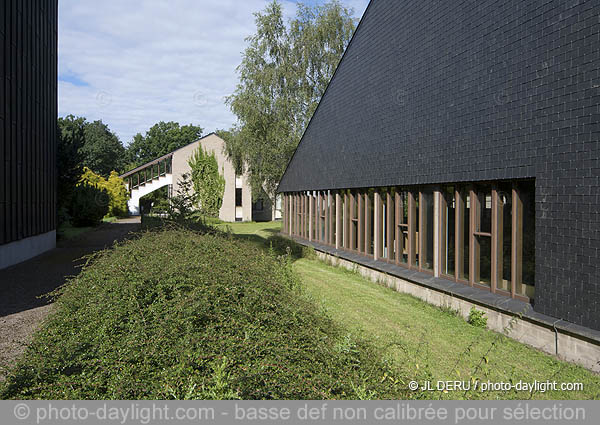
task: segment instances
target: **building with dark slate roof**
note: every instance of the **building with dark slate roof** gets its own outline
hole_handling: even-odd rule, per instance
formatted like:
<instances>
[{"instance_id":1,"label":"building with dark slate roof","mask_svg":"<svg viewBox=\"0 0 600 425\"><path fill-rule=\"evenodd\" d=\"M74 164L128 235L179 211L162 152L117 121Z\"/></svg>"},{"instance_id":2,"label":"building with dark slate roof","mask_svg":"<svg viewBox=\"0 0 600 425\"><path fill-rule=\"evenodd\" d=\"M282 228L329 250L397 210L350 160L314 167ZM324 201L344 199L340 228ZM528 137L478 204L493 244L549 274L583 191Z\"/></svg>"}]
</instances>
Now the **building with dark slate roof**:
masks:
<instances>
[{"instance_id":1,"label":"building with dark slate roof","mask_svg":"<svg viewBox=\"0 0 600 425\"><path fill-rule=\"evenodd\" d=\"M285 200L284 231L333 255L344 257L427 288L505 312L524 309L526 316L553 331L566 329L599 341L600 317L600 5L597 1L521 0L404 1L372 0L368 7L279 185Z\"/></svg>"},{"instance_id":2,"label":"building with dark slate roof","mask_svg":"<svg viewBox=\"0 0 600 425\"><path fill-rule=\"evenodd\" d=\"M56 127L57 111L57 52L58 0L3 0L0 5L0 113L0 268L25 260L54 247L56 240L56 165L57 131Z\"/></svg>"}]
</instances>

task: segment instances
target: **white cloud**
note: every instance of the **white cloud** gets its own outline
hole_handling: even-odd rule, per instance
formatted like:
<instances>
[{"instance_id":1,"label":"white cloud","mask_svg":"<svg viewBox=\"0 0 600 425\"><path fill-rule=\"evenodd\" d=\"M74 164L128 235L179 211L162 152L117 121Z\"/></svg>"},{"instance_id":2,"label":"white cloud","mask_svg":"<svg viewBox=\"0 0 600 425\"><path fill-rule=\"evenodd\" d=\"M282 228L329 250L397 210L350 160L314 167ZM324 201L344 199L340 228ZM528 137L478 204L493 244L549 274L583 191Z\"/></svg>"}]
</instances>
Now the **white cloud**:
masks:
<instances>
[{"instance_id":1,"label":"white cloud","mask_svg":"<svg viewBox=\"0 0 600 425\"><path fill-rule=\"evenodd\" d=\"M237 82L236 68L241 60L241 53L246 45L244 39L255 31L253 12L264 9L268 0L181 0L159 1L107 0L100 1L61 0L59 12L59 74L74 77L88 85L59 81L59 114L63 116L69 114L84 116L91 120L101 119L128 144L136 132L144 132L156 122L173 120L183 124L194 123L210 131L220 128L229 128L236 120L224 102L224 97L232 93ZM367 0L352 0L345 2L360 16L367 4ZM285 4L286 16L295 12L292 4Z\"/></svg>"}]
</instances>

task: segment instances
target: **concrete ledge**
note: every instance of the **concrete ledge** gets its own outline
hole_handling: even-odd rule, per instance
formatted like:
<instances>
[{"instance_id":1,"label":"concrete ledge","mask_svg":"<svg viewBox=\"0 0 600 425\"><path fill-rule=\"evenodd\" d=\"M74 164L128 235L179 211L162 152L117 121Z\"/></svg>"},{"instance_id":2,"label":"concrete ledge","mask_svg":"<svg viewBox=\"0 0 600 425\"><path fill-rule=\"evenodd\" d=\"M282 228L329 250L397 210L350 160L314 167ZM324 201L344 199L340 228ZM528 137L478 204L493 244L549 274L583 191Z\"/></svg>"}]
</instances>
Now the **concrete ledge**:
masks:
<instances>
[{"instance_id":1,"label":"concrete ledge","mask_svg":"<svg viewBox=\"0 0 600 425\"><path fill-rule=\"evenodd\" d=\"M409 294L437 306L451 308L458 311L464 318L468 317L470 309L474 307L486 313L488 328L502 333L512 321L512 328L508 333L510 337L561 359L575 363L600 374L600 331L587 328L535 312L531 304L444 279L436 278L430 275L411 270L383 261L375 261L371 258L302 239L293 237L296 242L315 249L319 258L333 265L356 271L364 277L400 292Z\"/></svg>"},{"instance_id":2,"label":"concrete ledge","mask_svg":"<svg viewBox=\"0 0 600 425\"><path fill-rule=\"evenodd\" d=\"M54 230L49 232L9 243L4 245L0 245L0 270L10 266L27 260L56 247L56 231Z\"/></svg>"}]
</instances>

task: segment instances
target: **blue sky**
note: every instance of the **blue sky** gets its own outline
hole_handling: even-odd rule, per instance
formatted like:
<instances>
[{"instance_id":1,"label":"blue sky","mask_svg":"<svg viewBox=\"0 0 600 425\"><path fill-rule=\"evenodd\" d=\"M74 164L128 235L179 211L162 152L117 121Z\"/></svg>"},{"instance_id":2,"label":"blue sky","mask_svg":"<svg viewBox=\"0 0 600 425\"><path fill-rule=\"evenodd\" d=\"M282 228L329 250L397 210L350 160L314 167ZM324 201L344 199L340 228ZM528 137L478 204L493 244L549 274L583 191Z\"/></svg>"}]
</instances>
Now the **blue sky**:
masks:
<instances>
[{"instance_id":1,"label":"blue sky","mask_svg":"<svg viewBox=\"0 0 600 425\"><path fill-rule=\"evenodd\" d=\"M172 0L165 2L130 0L104 0L100 3L92 0L60 0L59 5L59 116L71 114L94 120L102 119L127 145L136 133L145 131L152 125L161 120L200 125L208 132L221 128L229 128L236 120L224 103L224 97L232 93L237 82L236 68L241 60L241 53L246 46L244 39L255 31L253 13L266 7L268 0ZM369 0L341 0L345 4L354 8L356 17L361 17ZM283 0L286 17L294 16L297 1ZM314 5L323 1L309 0L303 3Z\"/></svg>"}]
</instances>

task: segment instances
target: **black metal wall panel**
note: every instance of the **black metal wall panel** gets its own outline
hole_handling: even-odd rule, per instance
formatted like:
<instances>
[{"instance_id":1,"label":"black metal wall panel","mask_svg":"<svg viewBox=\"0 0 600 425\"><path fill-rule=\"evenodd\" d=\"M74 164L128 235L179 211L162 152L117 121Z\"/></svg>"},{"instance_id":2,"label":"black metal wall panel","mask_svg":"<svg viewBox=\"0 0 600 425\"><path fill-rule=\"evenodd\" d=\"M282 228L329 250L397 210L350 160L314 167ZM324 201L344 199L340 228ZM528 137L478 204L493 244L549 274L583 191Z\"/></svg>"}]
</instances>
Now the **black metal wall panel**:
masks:
<instances>
[{"instance_id":1,"label":"black metal wall panel","mask_svg":"<svg viewBox=\"0 0 600 425\"><path fill-rule=\"evenodd\" d=\"M600 330L600 19L600 2L588 0L460 0L454 1L422 0L372 0L369 7L280 184L280 192L308 190L476 181L535 177L536 181L536 295L534 307L537 311Z\"/></svg>"},{"instance_id":2,"label":"black metal wall panel","mask_svg":"<svg viewBox=\"0 0 600 425\"><path fill-rule=\"evenodd\" d=\"M0 133L2 145L0 151L0 245L55 230L56 225L56 129L57 107L57 53L58 5L57 0L4 0L0 6L0 45L2 49L0 67Z\"/></svg>"}]
</instances>

